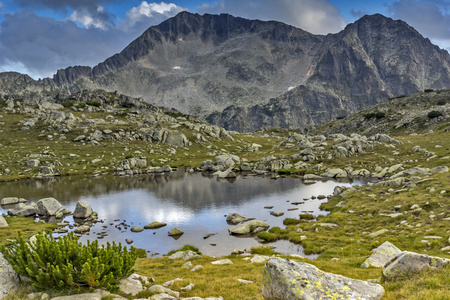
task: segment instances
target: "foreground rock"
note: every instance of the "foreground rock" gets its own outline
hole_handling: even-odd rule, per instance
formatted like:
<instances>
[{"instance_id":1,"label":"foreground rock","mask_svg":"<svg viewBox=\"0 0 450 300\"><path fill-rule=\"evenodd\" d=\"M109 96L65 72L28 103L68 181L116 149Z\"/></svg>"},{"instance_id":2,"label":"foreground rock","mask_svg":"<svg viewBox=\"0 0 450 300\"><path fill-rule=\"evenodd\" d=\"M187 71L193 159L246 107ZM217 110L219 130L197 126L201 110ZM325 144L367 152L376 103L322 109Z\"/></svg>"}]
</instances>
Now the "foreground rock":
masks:
<instances>
[{"instance_id":1,"label":"foreground rock","mask_svg":"<svg viewBox=\"0 0 450 300\"><path fill-rule=\"evenodd\" d=\"M389 280L397 276L407 274L413 272L418 272L424 270L434 269L438 268L442 268L450 263L450 259L443 258L425 255L407 251L401 253L393 260L383 269L383 274L385 278Z\"/></svg>"},{"instance_id":2,"label":"foreground rock","mask_svg":"<svg viewBox=\"0 0 450 300\"><path fill-rule=\"evenodd\" d=\"M254 220L253 220L240 224L228 229L230 235L243 235L247 234L260 232L266 230L270 227L267 223L260 221Z\"/></svg>"},{"instance_id":3,"label":"foreground rock","mask_svg":"<svg viewBox=\"0 0 450 300\"><path fill-rule=\"evenodd\" d=\"M381 299L384 294L384 289L381 285L353 279L330 273L323 272L314 266L306 263L299 263L284 259L273 257L268 260L263 271L263 289L262 291L264 299L284 299L284 300L297 299L371 299L369 300Z\"/></svg>"},{"instance_id":4,"label":"foreground rock","mask_svg":"<svg viewBox=\"0 0 450 300\"><path fill-rule=\"evenodd\" d=\"M3 256L3 255L0 251L0 298L2 298L6 296L15 290L19 287L19 277L12 267L6 260Z\"/></svg>"},{"instance_id":5,"label":"foreground rock","mask_svg":"<svg viewBox=\"0 0 450 300\"><path fill-rule=\"evenodd\" d=\"M402 251L390 242L386 241L381 245L373 251L373 253L370 257L365 260L361 266L361 268L375 267L376 268L383 268L385 265L399 254L403 252Z\"/></svg>"}]
</instances>

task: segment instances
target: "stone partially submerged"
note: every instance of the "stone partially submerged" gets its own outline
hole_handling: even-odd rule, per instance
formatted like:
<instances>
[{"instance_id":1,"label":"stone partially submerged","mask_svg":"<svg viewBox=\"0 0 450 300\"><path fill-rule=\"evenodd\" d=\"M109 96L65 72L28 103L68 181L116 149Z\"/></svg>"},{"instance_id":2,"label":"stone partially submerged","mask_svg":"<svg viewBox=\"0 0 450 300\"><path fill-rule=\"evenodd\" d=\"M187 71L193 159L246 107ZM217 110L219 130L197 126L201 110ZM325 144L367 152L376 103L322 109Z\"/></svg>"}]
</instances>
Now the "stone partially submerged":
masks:
<instances>
[{"instance_id":1,"label":"stone partially submerged","mask_svg":"<svg viewBox=\"0 0 450 300\"><path fill-rule=\"evenodd\" d=\"M376 268L383 268L385 265L399 254L403 252L402 251L390 242L387 241L374 250L371 256L365 260L361 266L361 268L375 267Z\"/></svg>"},{"instance_id":2,"label":"stone partially submerged","mask_svg":"<svg viewBox=\"0 0 450 300\"><path fill-rule=\"evenodd\" d=\"M235 226L231 228L228 229L230 235L243 235L253 233L255 233L267 230L270 226L270 225L262 221L252 220L251 220Z\"/></svg>"},{"instance_id":3,"label":"stone partially submerged","mask_svg":"<svg viewBox=\"0 0 450 300\"><path fill-rule=\"evenodd\" d=\"M384 294L384 289L381 285L359 280L349 278L339 275L324 272L312 265L305 263L299 263L291 261L287 259L273 257L268 260L263 271L263 287L262 292L264 299L269 300L282 299L286 300L295 299L361 299L374 300L381 299Z\"/></svg>"},{"instance_id":4,"label":"stone partially submerged","mask_svg":"<svg viewBox=\"0 0 450 300\"><path fill-rule=\"evenodd\" d=\"M252 218L250 218L244 217L237 213L229 213L226 218L227 223L229 224L236 225L245 221L252 220Z\"/></svg>"},{"instance_id":5,"label":"stone partially submerged","mask_svg":"<svg viewBox=\"0 0 450 300\"><path fill-rule=\"evenodd\" d=\"M91 216L93 212L93 210L90 204L91 203L89 203L85 201L78 201L74 212L73 215L74 218L80 218L85 219Z\"/></svg>"},{"instance_id":6,"label":"stone partially submerged","mask_svg":"<svg viewBox=\"0 0 450 300\"><path fill-rule=\"evenodd\" d=\"M450 263L450 259L443 258L421 254L416 253L407 251L401 253L387 265L383 268L383 274L385 278L389 280L399 275L425 270L442 268Z\"/></svg>"},{"instance_id":7,"label":"stone partially submerged","mask_svg":"<svg viewBox=\"0 0 450 300\"><path fill-rule=\"evenodd\" d=\"M37 201L37 212L39 215L46 216L53 216L57 215L57 213L67 212L66 209L54 198L50 197L48 198L44 198Z\"/></svg>"}]
</instances>

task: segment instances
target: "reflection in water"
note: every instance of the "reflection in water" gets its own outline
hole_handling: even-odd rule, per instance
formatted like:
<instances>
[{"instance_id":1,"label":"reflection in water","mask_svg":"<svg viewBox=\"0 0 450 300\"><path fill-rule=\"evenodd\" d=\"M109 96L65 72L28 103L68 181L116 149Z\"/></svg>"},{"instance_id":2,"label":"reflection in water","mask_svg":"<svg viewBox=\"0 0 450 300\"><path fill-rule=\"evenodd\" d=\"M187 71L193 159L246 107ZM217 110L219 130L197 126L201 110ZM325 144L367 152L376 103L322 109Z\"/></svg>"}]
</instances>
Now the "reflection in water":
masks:
<instances>
[{"instance_id":1,"label":"reflection in water","mask_svg":"<svg viewBox=\"0 0 450 300\"><path fill-rule=\"evenodd\" d=\"M187 244L196 245L203 254L215 256L229 255L233 249L248 248L258 243L254 238L238 238L227 235L229 226L224 219L227 213L234 212L268 222L272 226L284 227L282 222L285 217L297 218L302 211L312 212L318 216L320 203L327 200L311 200L312 196L331 194L336 185L349 185L349 183L321 182L311 185L305 185L297 178L287 178L276 180L260 177L240 177L233 183L197 173L191 174L180 171L169 174L126 178L109 176L93 178L81 177L72 177L56 178L47 182L37 181L25 181L0 183L0 197L20 197L35 201L44 197L54 197L73 212L78 201L88 201L104 222L93 226L90 234L82 237L82 241L95 238L99 232L105 232L109 235L100 241L114 240L124 242L127 237L134 241L133 246L146 249L150 252L163 254ZM132 233L129 228L117 225L125 220L125 224L142 227L154 221L166 222L169 226L156 230L146 230L140 233ZM278 252L303 254L300 246L284 241L274 243ZM167 235L167 231L175 226L186 232L176 241ZM271 210L285 212L283 217L270 216L270 210L263 208L268 205L275 207ZM291 203L302 201L304 198L310 199L298 206ZM207 239L202 238L209 232L217 234ZM72 216L65 219L73 223ZM293 211L287 209L299 208Z\"/></svg>"}]
</instances>

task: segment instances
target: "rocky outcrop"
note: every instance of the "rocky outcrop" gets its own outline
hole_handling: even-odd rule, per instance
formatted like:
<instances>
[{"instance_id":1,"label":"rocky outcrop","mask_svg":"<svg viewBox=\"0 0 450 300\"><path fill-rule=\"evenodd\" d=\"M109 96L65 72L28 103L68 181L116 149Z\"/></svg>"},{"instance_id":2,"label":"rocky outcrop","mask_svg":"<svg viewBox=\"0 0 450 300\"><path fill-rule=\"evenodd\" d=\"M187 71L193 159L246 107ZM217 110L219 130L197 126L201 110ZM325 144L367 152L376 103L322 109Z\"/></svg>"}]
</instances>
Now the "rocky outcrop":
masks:
<instances>
[{"instance_id":1,"label":"rocky outcrop","mask_svg":"<svg viewBox=\"0 0 450 300\"><path fill-rule=\"evenodd\" d=\"M405 23L378 15L365 16L336 34L314 35L297 28L278 22L265 22L234 17L227 14L215 15L202 15L182 12L176 16L148 29L121 52L107 59L93 68L77 66L59 70L53 78L36 81L26 75L15 73L0 73L0 91L36 97L54 93L58 89L64 93L87 89L102 88L135 96L144 95L144 100L160 106L173 107L185 113L197 115L225 128L241 131L252 131L265 127L302 128L343 117L393 96L416 93L425 89L441 89L450 87L450 57L447 52L438 48Z\"/></svg>"},{"instance_id":2,"label":"rocky outcrop","mask_svg":"<svg viewBox=\"0 0 450 300\"><path fill-rule=\"evenodd\" d=\"M38 210L37 204L32 202L30 203L20 203L16 205L12 208L8 210L8 214L12 216L33 216L37 214Z\"/></svg>"},{"instance_id":3,"label":"rocky outcrop","mask_svg":"<svg viewBox=\"0 0 450 300\"><path fill-rule=\"evenodd\" d=\"M294 262L286 259L276 258L270 258L266 264L263 273L263 288L262 292L264 299L270 300L281 299L344 299L381 299L384 294L384 288L380 285L350 278L330 273L323 272L311 264Z\"/></svg>"}]
</instances>

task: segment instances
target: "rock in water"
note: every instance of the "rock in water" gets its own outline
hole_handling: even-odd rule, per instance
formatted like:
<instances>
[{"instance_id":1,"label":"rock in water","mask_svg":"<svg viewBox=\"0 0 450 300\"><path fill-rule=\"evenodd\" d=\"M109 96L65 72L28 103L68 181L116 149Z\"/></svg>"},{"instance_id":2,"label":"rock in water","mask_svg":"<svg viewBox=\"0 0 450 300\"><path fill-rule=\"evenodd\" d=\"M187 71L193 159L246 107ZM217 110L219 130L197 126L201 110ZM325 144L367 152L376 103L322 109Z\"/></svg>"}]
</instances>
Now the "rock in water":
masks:
<instances>
[{"instance_id":1,"label":"rock in water","mask_svg":"<svg viewBox=\"0 0 450 300\"><path fill-rule=\"evenodd\" d=\"M386 241L381 245L373 251L373 253L370 257L365 260L361 266L361 268L366 268L370 267L383 268L386 264L387 263L401 253L402 251L390 242Z\"/></svg>"},{"instance_id":2,"label":"rock in water","mask_svg":"<svg viewBox=\"0 0 450 300\"><path fill-rule=\"evenodd\" d=\"M54 198L49 197L51 198L44 198L37 201L38 211L36 212L40 215L47 216L54 216L60 209L64 209L62 205Z\"/></svg>"},{"instance_id":3,"label":"rock in water","mask_svg":"<svg viewBox=\"0 0 450 300\"><path fill-rule=\"evenodd\" d=\"M157 229L163 227L167 225L167 223L155 221L156 222L153 222L149 224L144 226L144 229Z\"/></svg>"},{"instance_id":4,"label":"rock in water","mask_svg":"<svg viewBox=\"0 0 450 300\"><path fill-rule=\"evenodd\" d=\"M251 220L251 218L244 217L236 213L229 213L226 218L227 223L234 225L241 223L245 221Z\"/></svg>"},{"instance_id":5,"label":"rock in water","mask_svg":"<svg viewBox=\"0 0 450 300\"><path fill-rule=\"evenodd\" d=\"M413 272L417 272L430 269L442 268L450 263L450 259L443 258L425 255L407 251L401 253L393 260L383 269L383 274L388 280L393 278L398 275Z\"/></svg>"},{"instance_id":6,"label":"rock in water","mask_svg":"<svg viewBox=\"0 0 450 300\"><path fill-rule=\"evenodd\" d=\"M381 285L353 279L338 275L324 272L312 265L305 263L299 263L284 259L273 257L268 260L263 271L263 298L269 300L282 299L286 300L295 299L308 299L312 300L319 299L365 299L369 300L381 299L384 294L384 289Z\"/></svg>"},{"instance_id":7,"label":"rock in water","mask_svg":"<svg viewBox=\"0 0 450 300\"><path fill-rule=\"evenodd\" d=\"M179 236L183 234L184 232L181 230L177 228L172 228L168 233L169 236Z\"/></svg>"},{"instance_id":8,"label":"rock in water","mask_svg":"<svg viewBox=\"0 0 450 300\"><path fill-rule=\"evenodd\" d=\"M76 208L73 214L73 217L76 218L83 218L83 219L87 218L92 215L93 211L92 207L91 206L88 202L84 201L78 201Z\"/></svg>"},{"instance_id":9,"label":"rock in water","mask_svg":"<svg viewBox=\"0 0 450 300\"><path fill-rule=\"evenodd\" d=\"M254 220L243 223L228 229L230 235L243 235L247 234L260 232L266 230L271 226L266 223L261 221Z\"/></svg>"}]
</instances>

